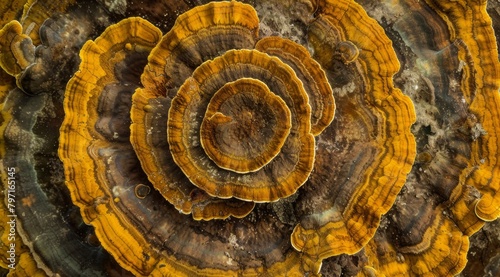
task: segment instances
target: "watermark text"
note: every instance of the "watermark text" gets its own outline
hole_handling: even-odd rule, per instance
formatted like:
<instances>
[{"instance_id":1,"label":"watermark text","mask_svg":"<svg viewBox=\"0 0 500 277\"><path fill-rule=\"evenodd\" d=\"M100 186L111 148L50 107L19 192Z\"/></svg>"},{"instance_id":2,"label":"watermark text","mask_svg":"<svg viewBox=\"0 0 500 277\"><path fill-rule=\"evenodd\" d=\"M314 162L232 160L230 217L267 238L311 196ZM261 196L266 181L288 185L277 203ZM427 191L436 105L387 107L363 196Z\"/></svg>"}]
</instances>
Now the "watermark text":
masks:
<instances>
[{"instance_id":1,"label":"watermark text","mask_svg":"<svg viewBox=\"0 0 500 277\"><path fill-rule=\"evenodd\" d=\"M14 269L16 264L16 225L17 215L15 209L16 201L15 197L16 187L16 167L7 167L7 174L8 175L7 182L7 207L8 213L7 215L8 219L7 223L8 237L7 263L9 268Z\"/></svg>"}]
</instances>

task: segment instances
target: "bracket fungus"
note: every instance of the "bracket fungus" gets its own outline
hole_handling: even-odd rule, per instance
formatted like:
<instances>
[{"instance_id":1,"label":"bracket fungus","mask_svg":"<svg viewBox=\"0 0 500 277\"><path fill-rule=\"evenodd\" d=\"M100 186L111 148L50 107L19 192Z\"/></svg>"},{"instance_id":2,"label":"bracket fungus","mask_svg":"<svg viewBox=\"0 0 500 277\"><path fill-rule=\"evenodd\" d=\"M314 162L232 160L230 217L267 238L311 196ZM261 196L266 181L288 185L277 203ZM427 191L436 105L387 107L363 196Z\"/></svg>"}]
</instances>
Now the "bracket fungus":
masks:
<instances>
[{"instance_id":1,"label":"bracket fungus","mask_svg":"<svg viewBox=\"0 0 500 277\"><path fill-rule=\"evenodd\" d=\"M474 258L467 250L482 248L470 237L500 216L498 152L500 148L500 72L495 28L500 27L500 16L490 18L485 1L398 0L394 1L340 0L154 1L28 1L2 0L0 7L0 176L5 187L0 213L3 222L16 215L15 231L0 225L0 245L7 247L11 236L15 239L15 264L7 264L8 252L3 251L1 264L14 276L45 275L88 276L455 276ZM13 194L9 191L9 167L16 170L15 208L7 206ZM472 265L493 272L500 269L485 257ZM500 10L500 4L489 1L490 10Z\"/></svg>"},{"instance_id":2,"label":"bracket fungus","mask_svg":"<svg viewBox=\"0 0 500 277\"><path fill-rule=\"evenodd\" d=\"M30 38L26 35L22 33L22 27L20 23L14 20L5 25L0 31L0 50L3 54L0 62L0 66L10 75L16 76L29 65L34 61L34 47Z\"/></svg>"},{"instance_id":3,"label":"bracket fungus","mask_svg":"<svg viewBox=\"0 0 500 277\"><path fill-rule=\"evenodd\" d=\"M227 83L215 92L208 105L202 123L199 127L200 139L201 144L206 153L215 164L221 168L241 173L253 172L262 168L279 153L290 131L291 123L291 114L282 98L272 93L264 83L256 79L248 78L242 78L235 81ZM192 95L194 90L187 92ZM172 128L172 132L179 130ZM174 116L170 115L173 121ZM186 84L191 83L187 80Z\"/></svg>"},{"instance_id":4,"label":"bracket fungus","mask_svg":"<svg viewBox=\"0 0 500 277\"><path fill-rule=\"evenodd\" d=\"M310 131L310 108L307 95L293 71L278 59L254 50L230 50L221 56L200 65L193 73L191 78L186 81L172 101L167 124L167 136L173 158L193 184L212 195L223 198L234 197L244 200L259 202L267 202L290 196L305 182L312 169L314 158L314 139ZM264 82L286 106L291 108L291 127L284 131L288 133L282 147L275 148L279 153L268 158L264 167L260 166L260 170L245 170L225 169L230 163L219 166L220 171L206 159L207 155L202 153L199 134L203 132L202 125L198 118L205 117L202 123L206 122L206 113L210 113L213 101L218 101L218 95L224 88L224 84L230 82L238 82L246 77ZM257 148L248 142L255 140L252 134L241 134L224 143L238 147ZM259 105L252 105L249 110L241 113L255 113L263 111ZM276 126L266 126L270 131L259 131L270 133ZM245 90L239 90L237 96L243 96ZM258 126L247 127L241 126L247 131ZM251 123L258 124L258 119L254 118ZM263 153L256 156L265 158ZM249 137L248 141L239 137ZM269 134L262 134L263 138Z\"/></svg>"},{"instance_id":5,"label":"bracket fungus","mask_svg":"<svg viewBox=\"0 0 500 277\"><path fill-rule=\"evenodd\" d=\"M486 222L498 219L498 182L499 167L497 163L499 138L497 129L499 117L498 94L500 83L498 56L491 20L486 12L486 2L468 1L408 1L387 18L393 21L395 31L416 56L409 56L405 65L412 69L400 78L408 83L406 90L411 93L411 86L422 87L425 94L416 92L411 96L415 104L425 109L417 111L417 122L414 127L414 132L420 134L417 160L403 190L385 220L385 228L380 229L367 248L368 259L374 268L391 276L452 276L461 272L466 265L469 237L479 230ZM409 73L420 69L421 74Z\"/></svg>"}]
</instances>

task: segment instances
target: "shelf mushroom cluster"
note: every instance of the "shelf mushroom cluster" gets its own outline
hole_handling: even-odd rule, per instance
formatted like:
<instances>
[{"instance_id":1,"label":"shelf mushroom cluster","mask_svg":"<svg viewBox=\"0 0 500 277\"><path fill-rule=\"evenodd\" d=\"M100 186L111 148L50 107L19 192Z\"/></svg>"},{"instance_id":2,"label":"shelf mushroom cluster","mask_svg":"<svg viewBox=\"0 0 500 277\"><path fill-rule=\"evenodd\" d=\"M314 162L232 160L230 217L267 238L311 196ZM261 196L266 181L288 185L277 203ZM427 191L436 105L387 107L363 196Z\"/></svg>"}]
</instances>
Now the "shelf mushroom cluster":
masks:
<instances>
[{"instance_id":1,"label":"shelf mushroom cluster","mask_svg":"<svg viewBox=\"0 0 500 277\"><path fill-rule=\"evenodd\" d=\"M500 215L497 155L500 148L499 77L498 56L493 28L484 3L472 1L404 1L378 4L374 8L360 0L284 1L217 1L195 6L187 1L168 1L153 12L131 3L111 4L103 0L91 6L69 1L57 6L41 1L26 3L22 17L14 21L17 12L5 12L0 33L0 94L3 104L0 116L2 179L8 181L7 167L19 171L15 210L0 210L3 219L15 214L20 215L16 249L20 258L12 274L179 276L296 276L334 274L338 255L349 260L356 276L453 276L464 269L470 236ZM20 3L7 1L8 10L23 10ZM280 28L284 18L289 21L294 34ZM8 245L9 229L0 229L4 245Z\"/></svg>"}]
</instances>

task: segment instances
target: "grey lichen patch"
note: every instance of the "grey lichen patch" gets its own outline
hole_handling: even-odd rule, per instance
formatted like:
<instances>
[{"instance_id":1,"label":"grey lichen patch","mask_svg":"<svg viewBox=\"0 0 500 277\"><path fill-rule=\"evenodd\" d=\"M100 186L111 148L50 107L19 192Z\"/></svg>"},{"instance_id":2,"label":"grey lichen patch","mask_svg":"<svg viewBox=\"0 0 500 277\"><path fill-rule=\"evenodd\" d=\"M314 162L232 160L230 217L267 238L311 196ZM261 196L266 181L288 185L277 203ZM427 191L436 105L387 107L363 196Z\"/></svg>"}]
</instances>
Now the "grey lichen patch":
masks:
<instances>
[{"instance_id":1,"label":"grey lichen patch","mask_svg":"<svg viewBox=\"0 0 500 277\"><path fill-rule=\"evenodd\" d=\"M127 7L127 1L125 0L104 0L103 3L108 10L114 13L120 14L121 15L125 15L125 14Z\"/></svg>"},{"instance_id":2,"label":"grey lichen patch","mask_svg":"<svg viewBox=\"0 0 500 277\"><path fill-rule=\"evenodd\" d=\"M389 24L394 24L400 17L404 15L406 11L403 6L405 4L401 2L401 5L394 5L392 2L388 1L375 2L368 0L360 0L359 2L364 8L369 15L371 17L375 19L379 22L385 21Z\"/></svg>"},{"instance_id":3,"label":"grey lichen patch","mask_svg":"<svg viewBox=\"0 0 500 277\"><path fill-rule=\"evenodd\" d=\"M479 137L487 135L487 133L484 129L480 123L475 123L471 128L471 136L473 140L477 140Z\"/></svg>"},{"instance_id":4,"label":"grey lichen patch","mask_svg":"<svg viewBox=\"0 0 500 277\"><path fill-rule=\"evenodd\" d=\"M354 82L350 82L345 85L341 87L337 87L333 88L333 90L334 96L339 97L344 97L354 92L356 87Z\"/></svg>"},{"instance_id":5,"label":"grey lichen patch","mask_svg":"<svg viewBox=\"0 0 500 277\"><path fill-rule=\"evenodd\" d=\"M416 71L410 70L405 70L394 80L401 88L412 100L415 105L415 109L417 117L417 121L412 127L412 132L414 133L424 132L426 136L416 136L419 141L417 141L419 147L421 148L427 146L434 148L436 147L440 138L444 136L444 131L437 119L439 116L439 111L435 105L435 91L433 86L429 79L426 78Z\"/></svg>"},{"instance_id":6,"label":"grey lichen patch","mask_svg":"<svg viewBox=\"0 0 500 277\"><path fill-rule=\"evenodd\" d=\"M297 198L299 194L295 194L291 196L290 197L281 199L278 201L271 203L271 206L273 211L281 222L285 224L293 225L293 226L297 224L297 219L294 213L293 204Z\"/></svg>"},{"instance_id":7,"label":"grey lichen patch","mask_svg":"<svg viewBox=\"0 0 500 277\"><path fill-rule=\"evenodd\" d=\"M287 4L287 2L279 1L263 1L254 6L259 16L260 21L259 25L261 37L270 36L276 36L285 37L293 41L303 45L306 45L305 37L306 39L306 25L301 22L305 19L300 18L296 10L291 8L297 6Z\"/></svg>"}]
</instances>

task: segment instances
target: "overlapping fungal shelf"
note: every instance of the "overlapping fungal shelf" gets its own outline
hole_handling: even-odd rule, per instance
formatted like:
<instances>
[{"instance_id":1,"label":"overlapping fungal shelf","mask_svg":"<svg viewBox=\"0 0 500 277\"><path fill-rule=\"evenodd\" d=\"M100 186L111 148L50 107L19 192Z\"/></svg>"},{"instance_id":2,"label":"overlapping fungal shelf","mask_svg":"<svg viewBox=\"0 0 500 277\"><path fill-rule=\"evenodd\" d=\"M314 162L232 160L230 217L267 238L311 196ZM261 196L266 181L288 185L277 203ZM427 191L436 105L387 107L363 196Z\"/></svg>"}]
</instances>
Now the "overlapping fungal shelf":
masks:
<instances>
[{"instance_id":1,"label":"overlapping fungal shelf","mask_svg":"<svg viewBox=\"0 0 500 277\"><path fill-rule=\"evenodd\" d=\"M8 253L2 250L0 265L12 276L445 276L498 273L498 253L490 249L499 243L494 227L500 214L499 150L500 136L499 60L495 33L500 5L494 2L467 0L452 1L418 0L376 1L326 0L175 1L147 3L140 1L69 1L54 6L55 1L0 1L0 152L4 202L0 216L5 223L16 213L16 269L9 268ZM16 210L7 209L8 167L16 169ZM9 247L10 227L1 225L1 249Z\"/></svg>"}]
</instances>

